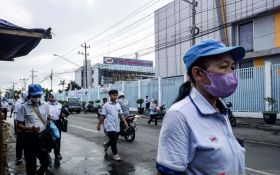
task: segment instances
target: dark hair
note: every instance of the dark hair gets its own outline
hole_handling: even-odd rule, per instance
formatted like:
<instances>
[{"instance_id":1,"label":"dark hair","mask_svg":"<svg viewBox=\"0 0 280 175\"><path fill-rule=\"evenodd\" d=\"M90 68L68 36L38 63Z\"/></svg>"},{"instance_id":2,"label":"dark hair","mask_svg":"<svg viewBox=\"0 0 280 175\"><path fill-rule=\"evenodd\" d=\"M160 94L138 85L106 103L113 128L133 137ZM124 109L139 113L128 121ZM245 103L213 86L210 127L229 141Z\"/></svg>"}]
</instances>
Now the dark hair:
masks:
<instances>
[{"instance_id":1,"label":"dark hair","mask_svg":"<svg viewBox=\"0 0 280 175\"><path fill-rule=\"evenodd\" d=\"M189 77L189 80L185 82L180 86L178 95L176 99L173 104L180 101L190 94L192 88L192 84L195 84L195 81L192 74L192 68L195 66L197 66L205 70L208 68L209 64L209 62L210 58L205 57L202 59L200 58L194 62L188 70L187 73Z\"/></svg>"},{"instance_id":2,"label":"dark hair","mask_svg":"<svg viewBox=\"0 0 280 175\"><path fill-rule=\"evenodd\" d=\"M110 95L114 94L118 94L118 91L114 89L110 90L108 94Z\"/></svg>"}]
</instances>

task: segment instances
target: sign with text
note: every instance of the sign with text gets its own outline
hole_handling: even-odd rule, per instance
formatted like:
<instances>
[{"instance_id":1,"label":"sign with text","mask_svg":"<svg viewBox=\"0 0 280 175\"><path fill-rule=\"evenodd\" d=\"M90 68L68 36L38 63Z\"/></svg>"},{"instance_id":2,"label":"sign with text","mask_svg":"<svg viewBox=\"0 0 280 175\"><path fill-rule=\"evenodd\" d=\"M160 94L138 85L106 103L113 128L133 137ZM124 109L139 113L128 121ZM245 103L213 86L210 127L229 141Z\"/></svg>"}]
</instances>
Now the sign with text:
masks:
<instances>
[{"instance_id":1,"label":"sign with text","mask_svg":"<svg viewBox=\"0 0 280 175\"><path fill-rule=\"evenodd\" d=\"M153 67L153 61L144 60L130 59L125 58L111 57L103 57L103 63L106 64L114 64L121 65L138 66L149 67Z\"/></svg>"}]
</instances>

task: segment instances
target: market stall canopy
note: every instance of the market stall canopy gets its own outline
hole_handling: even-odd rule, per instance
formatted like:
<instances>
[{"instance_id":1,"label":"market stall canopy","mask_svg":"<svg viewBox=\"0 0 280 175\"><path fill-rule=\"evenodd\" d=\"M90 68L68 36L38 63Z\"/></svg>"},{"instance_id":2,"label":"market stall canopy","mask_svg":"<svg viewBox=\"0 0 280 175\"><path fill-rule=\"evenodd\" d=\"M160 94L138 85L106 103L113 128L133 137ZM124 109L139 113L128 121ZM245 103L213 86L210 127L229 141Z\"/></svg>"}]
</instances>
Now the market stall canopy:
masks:
<instances>
[{"instance_id":1,"label":"market stall canopy","mask_svg":"<svg viewBox=\"0 0 280 175\"><path fill-rule=\"evenodd\" d=\"M37 28L33 29L28 29L17 26L7 21L0 19L0 61L14 61L14 58L24 56L26 55L38 45L42 38L46 39L50 39L52 38L51 31L51 27L46 30Z\"/></svg>"}]
</instances>

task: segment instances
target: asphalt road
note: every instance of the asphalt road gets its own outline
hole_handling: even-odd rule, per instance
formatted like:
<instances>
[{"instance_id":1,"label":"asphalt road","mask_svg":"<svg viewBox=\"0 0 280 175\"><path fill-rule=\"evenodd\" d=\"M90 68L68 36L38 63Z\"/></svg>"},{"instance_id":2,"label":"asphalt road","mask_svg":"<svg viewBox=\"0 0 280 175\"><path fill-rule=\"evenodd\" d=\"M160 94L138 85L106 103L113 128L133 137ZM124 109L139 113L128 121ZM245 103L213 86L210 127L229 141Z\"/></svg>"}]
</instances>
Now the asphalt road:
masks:
<instances>
[{"instance_id":1,"label":"asphalt road","mask_svg":"<svg viewBox=\"0 0 280 175\"><path fill-rule=\"evenodd\" d=\"M138 120L138 128L135 141L131 143L125 142L124 138L120 137L118 144L119 154L125 163L120 166L111 166L110 174L118 174L116 169L120 169L127 174L155 174L156 172L154 167L155 163L160 126L148 125L146 117ZM239 127L235 127L234 130L235 135L245 139L247 174L266 175L280 175L280 135L278 132L257 130L255 129ZM107 139L103 132L96 132L96 126L98 121L95 114L89 113L91 114L71 114L69 118L69 123L68 134L73 135L93 143L102 147L102 145Z\"/></svg>"}]
</instances>

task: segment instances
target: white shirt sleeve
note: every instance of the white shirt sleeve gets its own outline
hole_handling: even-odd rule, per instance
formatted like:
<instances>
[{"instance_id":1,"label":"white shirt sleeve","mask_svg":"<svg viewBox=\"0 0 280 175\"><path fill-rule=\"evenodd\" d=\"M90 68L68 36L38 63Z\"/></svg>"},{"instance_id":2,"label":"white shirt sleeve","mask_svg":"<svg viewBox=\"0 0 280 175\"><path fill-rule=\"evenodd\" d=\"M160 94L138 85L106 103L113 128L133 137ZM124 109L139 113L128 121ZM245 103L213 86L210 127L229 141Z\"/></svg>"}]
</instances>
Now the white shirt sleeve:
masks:
<instances>
[{"instance_id":1,"label":"white shirt sleeve","mask_svg":"<svg viewBox=\"0 0 280 175\"><path fill-rule=\"evenodd\" d=\"M189 158L192 153L191 149L190 134L189 128L185 119L179 112L175 111L168 111L164 119L160 133L159 140L157 158L157 168L161 168L171 170L175 172L185 172L190 161Z\"/></svg>"},{"instance_id":2,"label":"white shirt sleeve","mask_svg":"<svg viewBox=\"0 0 280 175\"><path fill-rule=\"evenodd\" d=\"M24 122L24 118L25 112L24 105L20 105L18 111L16 115L17 115L16 118L17 121L21 121Z\"/></svg>"},{"instance_id":3,"label":"white shirt sleeve","mask_svg":"<svg viewBox=\"0 0 280 175\"><path fill-rule=\"evenodd\" d=\"M102 110L101 114L104 116L106 116L108 113L107 108L107 104L105 104L102 106Z\"/></svg>"},{"instance_id":4,"label":"white shirt sleeve","mask_svg":"<svg viewBox=\"0 0 280 175\"><path fill-rule=\"evenodd\" d=\"M119 110L118 108L118 110L119 114L123 114L123 112L119 103L117 103L118 105Z\"/></svg>"}]
</instances>

